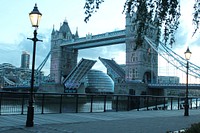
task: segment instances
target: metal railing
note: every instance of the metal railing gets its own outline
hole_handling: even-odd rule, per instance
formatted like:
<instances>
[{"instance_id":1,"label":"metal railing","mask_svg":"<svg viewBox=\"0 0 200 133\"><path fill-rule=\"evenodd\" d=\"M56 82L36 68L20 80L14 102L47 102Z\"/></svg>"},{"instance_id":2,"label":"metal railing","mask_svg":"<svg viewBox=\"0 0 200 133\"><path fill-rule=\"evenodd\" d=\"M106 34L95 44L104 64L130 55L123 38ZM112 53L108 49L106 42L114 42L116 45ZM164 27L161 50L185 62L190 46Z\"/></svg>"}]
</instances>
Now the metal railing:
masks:
<instances>
[{"instance_id":1,"label":"metal railing","mask_svg":"<svg viewBox=\"0 0 200 133\"><path fill-rule=\"evenodd\" d=\"M104 94L76 94L54 93L34 93L34 100L35 114L56 113L63 113L72 112L76 113L81 112L99 112L116 111L145 110L178 110L184 108L184 97L166 97L162 96L142 95L138 96L132 95L126 95ZM27 114L27 108L29 96L29 93L4 92L0 92L0 115L9 114ZM198 109L200 105L199 97L190 97L189 100L190 105L190 109Z\"/></svg>"}]
</instances>

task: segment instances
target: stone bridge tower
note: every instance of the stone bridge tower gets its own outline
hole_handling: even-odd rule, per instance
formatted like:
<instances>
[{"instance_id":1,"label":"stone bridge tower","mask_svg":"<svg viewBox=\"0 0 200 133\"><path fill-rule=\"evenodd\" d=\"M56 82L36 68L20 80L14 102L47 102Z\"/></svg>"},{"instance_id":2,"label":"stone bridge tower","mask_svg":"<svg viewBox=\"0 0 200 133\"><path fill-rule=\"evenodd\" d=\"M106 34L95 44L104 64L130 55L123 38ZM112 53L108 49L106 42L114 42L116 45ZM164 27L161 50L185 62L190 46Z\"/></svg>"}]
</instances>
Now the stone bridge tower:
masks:
<instances>
[{"instance_id":1,"label":"stone bridge tower","mask_svg":"<svg viewBox=\"0 0 200 133\"><path fill-rule=\"evenodd\" d=\"M126 16L126 78L125 80L129 81L133 80L137 80L142 81L145 83L154 83L157 81L158 71L158 56L157 52L153 50L149 44L145 41L144 40L143 44L135 49L136 47L135 39L134 37L136 33L137 25L134 20L136 19L137 15L136 13L133 13L131 16L130 13L127 13ZM158 28L156 28L154 24L155 23L155 19L150 25L148 30L147 31L147 36L152 39L155 40L156 40L157 36Z\"/></svg>"},{"instance_id":2,"label":"stone bridge tower","mask_svg":"<svg viewBox=\"0 0 200 133\"><path fill-rule=\"evenodd\" d=\"M59 31L57 31L53 28L51 36L51 63L50 70L51 78L56 82L54 83L60 84L62 81L62 77L65 78L76 65L77 63L78 50L69 48L65 46L66 47L62 47L61 44L67 41L78 38L78 32L77 30L75 34L72 34L67 21L65 20L61 26L60 27Z\"/></svg>"}]
</instances>

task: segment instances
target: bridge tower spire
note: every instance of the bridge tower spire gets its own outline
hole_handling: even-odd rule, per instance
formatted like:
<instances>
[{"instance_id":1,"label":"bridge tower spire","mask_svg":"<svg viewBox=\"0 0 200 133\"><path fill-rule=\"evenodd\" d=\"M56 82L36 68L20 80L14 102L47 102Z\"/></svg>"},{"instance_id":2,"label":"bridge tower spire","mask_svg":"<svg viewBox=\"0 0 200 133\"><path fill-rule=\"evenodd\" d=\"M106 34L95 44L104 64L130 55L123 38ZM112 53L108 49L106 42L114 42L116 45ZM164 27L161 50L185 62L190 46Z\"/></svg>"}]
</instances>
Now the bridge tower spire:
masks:
<instances>
[{"instance_id":1,"label":"bridge tower spire","mask_svg":"<svg viewBox=\"0 0 200 133\"><path fill-rule=\"evenodd\" d=\"M62 82L62 77L65 78L71 71L76 65L77 63L78 50L65 47L63 47L60 45L64 42L62 41L68 41L73 39L74 37L74 36L71 32L70 28L66 19L65 19L63 23L60 27L59 31L55 31L54 27L51 36L51 57L50 72L51 78L56 82L54 83L61 84Z\"/></svg>"}]
</instances>

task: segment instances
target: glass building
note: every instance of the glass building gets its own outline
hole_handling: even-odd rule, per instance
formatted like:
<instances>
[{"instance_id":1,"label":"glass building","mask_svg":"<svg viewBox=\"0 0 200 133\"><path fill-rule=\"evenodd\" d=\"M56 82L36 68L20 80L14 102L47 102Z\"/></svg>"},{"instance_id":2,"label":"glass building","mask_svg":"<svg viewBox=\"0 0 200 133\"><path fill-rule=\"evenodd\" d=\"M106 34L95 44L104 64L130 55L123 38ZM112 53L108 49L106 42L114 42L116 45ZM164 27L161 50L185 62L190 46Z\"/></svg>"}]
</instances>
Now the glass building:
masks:
<instances>
[{"instance_id":1,"label":"glass building","mask_svg":"<svg viewBox=\"0 0 200 133\"><path fill-rule=\"evenodd\" d=\"M27 68L28 69L29 68L30 60L30 54L28 52L24 51L23 50L21 57L21 68Z\"/></svg>"},{"instance_id":2,"label":"glass building","mask_svg":"<svg viewBox=\"0 0 200 133\"><path fill-rule=\"evenodd\" d=\"M87 74L85 80L86 89L85 90L86 93L104 93L102 94L114 93L114 83L110 77L106 74L101 71L97 70L90 70Z\"/></svg>"}]
</instances>

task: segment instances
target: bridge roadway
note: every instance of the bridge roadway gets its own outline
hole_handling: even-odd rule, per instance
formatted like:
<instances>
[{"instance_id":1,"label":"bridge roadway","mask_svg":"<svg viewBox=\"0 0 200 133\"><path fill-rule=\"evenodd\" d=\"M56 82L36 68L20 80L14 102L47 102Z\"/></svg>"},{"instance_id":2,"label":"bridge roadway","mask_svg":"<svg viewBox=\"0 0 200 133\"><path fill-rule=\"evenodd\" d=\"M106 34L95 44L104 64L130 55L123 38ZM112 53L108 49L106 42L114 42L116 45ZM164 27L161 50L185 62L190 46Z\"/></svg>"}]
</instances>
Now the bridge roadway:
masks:
<instances>
[{"instance_id":1,"label":"bridge roadway","mask_svg":"<svg viewBox=\"0 0 200 133\"><path fill-rule=\"evenodd\" d=\"M148 88L151 89L186 89L186 84L161 84L157 83L159 84L148 84ZM188 84L188 89L191 89L200 90L200 84Z\"/></svg>"},{"instance_id":2,"label":"bridge roadway","mask_svg":"<svg viewBox=\"0 0 200 133\"><path fill-rule=\"evenodd\" d=\"M200 112L199 108L194 110L190 110L190 116L183 116L183 110L161 111L162 110L152 111L139 111L117 112L93 113L74 113L52 114L41 114L35 115L35 123L34 127L25 127L26 115L0 115L0 132L5 133L47 133L166 133L166 131L175 131L187 128L191 126L191 124L200 122Z\"/></svg>"},{"instance_id":3,"label":"bridge roadway","mask_svg":"<svg viewBox=\"0 0 200 133\"><path fill-rule=\"evenodd\" d=\"M126 36L125 34L125 30L121 30L119 31L109 32L101 34L95 35L88 35L85 37L80 38L73 40L62 41L64 42L60 45L61 47L66 46L70 48L77 49L83 49L97 47L102 46L106 46L116 44L125 43Z\"/></svg>"}]
</instances>

